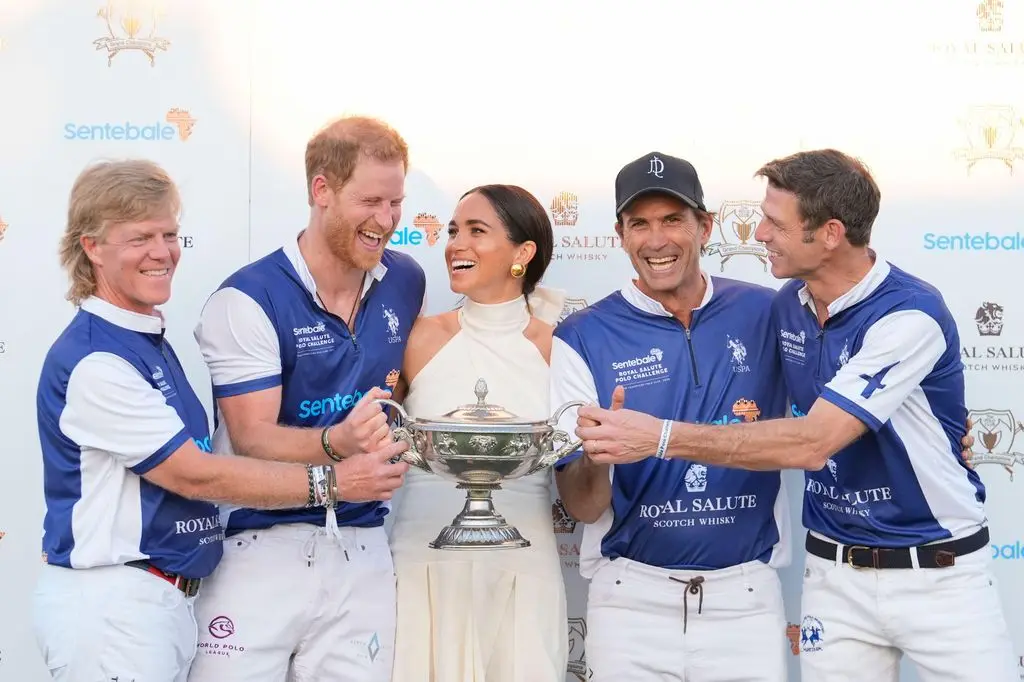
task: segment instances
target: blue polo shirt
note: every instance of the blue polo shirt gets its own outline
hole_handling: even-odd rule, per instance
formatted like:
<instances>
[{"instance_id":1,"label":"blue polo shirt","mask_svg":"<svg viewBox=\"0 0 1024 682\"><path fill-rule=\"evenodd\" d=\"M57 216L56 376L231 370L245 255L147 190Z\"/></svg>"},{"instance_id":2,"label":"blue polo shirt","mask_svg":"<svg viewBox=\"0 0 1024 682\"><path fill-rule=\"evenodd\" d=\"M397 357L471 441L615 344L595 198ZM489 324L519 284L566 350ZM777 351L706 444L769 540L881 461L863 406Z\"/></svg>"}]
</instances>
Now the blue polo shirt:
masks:
<instances>
[{"instance_id":1,"label":"blue polo shirt","mask_svg":"<svg viewBox=\"0 0 1024 682\"><path fill-rule=\"evenodd\" d=\"M802 281L790 281L779 292L772 309L793 415L803 416L820 397L862 421L868 432L830 458L825 469L806 473L803 520L807 529L844 544L890 547L913 546L971 534L985 525L985 489L977 473L964 466L960 453L967 419L964 391L964 375L957 327L939 292L931 285L876 257L874 266L863 280L828 307L829 318L819 326L808 290Z\"/></svg>"},{"instance_id":2,"label":"blue polo shirt","mask_svg":"<svg viewBox=\"0 0 1024 682\"><path fill-rule=\"evenodd\" d=\"M77 569L121 564L144 559L163 571L199 579L211 574L221 558L223 533L215 504L185 499L142 478L190 440L204 451L211 451L207 414L187 380L177 356L165 337L162 318L134 313L92 296L82 306L45 356L37 391L37 419L43 462L45 513L42 546L47 563Z\"/></svg>"},{"instance_id":3,"label":"blue polo shirt","mask_svg":"<svg viewBox=\"0 0 1024 682\"><path fill-rule=\"evenodd\" d=\"M422 268L407 254L385 249L381 263L371 272L364 286L352 335L342 319L323 309L316 294L316 286L298 248L297 239L231 275L208 300L195 333L212 378L213 394L216 399L281 387L281 403L278 421L282 426L320 428L341 422L366 391L375 386L392 390L400 372L408 334L424 303L425 277ZM221 506L227 536L248 529L261 529L284 523L306 523L325 526L326 509L261 510ZM355 503L339 502L335 510L339 526L381 526L389 506L379 502ZM214 438L215 452L232 452L226 425L218 418Z\"/></svg>"},{"instance_id":4,"label":"blue polo shirt","mask_svg":"<svg viewBox=\"0 0 1024 682\"><path fill-rule=\"evenodd\" d=\"M645 295L633 284L568 317L556 328L552 351L552 407L580 399L608 407L615 386L625 386L625 407L658 417L694 423L726 424L785 416L786 398L770 316L773 290L753 284L705 275L706 293L701 305L693 311L689 331L658 302ZM612 505L598 521L585 527L580 558L581 574L590 578L601 563L621 557L668 569L714 570L757 560L783 566L790 558L787 508L779 472L755 472L711 466L679 459L663 460L652 458L612 467ZM575 408L562 416L559 427L572 435L576 425ZM560 462L562 467L579 453Z\"/></svg>"}]
</instances>

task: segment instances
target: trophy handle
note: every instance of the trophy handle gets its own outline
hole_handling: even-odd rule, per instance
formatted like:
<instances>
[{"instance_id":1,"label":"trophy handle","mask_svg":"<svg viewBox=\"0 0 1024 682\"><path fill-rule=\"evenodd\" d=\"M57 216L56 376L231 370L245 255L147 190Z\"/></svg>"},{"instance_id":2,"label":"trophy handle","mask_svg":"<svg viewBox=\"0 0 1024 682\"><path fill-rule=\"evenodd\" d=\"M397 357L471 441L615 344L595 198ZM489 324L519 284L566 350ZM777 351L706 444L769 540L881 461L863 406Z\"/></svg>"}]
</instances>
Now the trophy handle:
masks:
<instances>
[{"instance_id":1,"label":"trophy handle","mask_svg":"<svg viewBox=\"0 0 1024 682\"><path fill-rule=\"evenodd\" d=\"M553 448L552 452L542 457L538 462L526 475L531 475L541 470L554 465L564 457L579 449L582 445L582 440L573 440L565 431L555 430L550 437L550 441Z\"/></svg>"},{"instance_id":2,"label":"trophy handle","mask_svg":"<svg viewBox=\"0 0 1024 682\"><path fill-rule=\"evenodd\" d=\"M570 401L559 407L548 421L553 425L556 425L564 412L573 407L581 407L586 405L587 403L583 401Z\"/></svg>"},{"instance_id":3,"label":"trophy handle","mask_svg":"<svg viewBox=\"0 0 1024 682\"><path fill-rule=\"evenodd\" d=\"M409 464L425 471L429 473L433 473L420 453L416 450L413 437L410 431L404 426L411 420L401 405L394 401L389 399L375 399L374 402L387 405L395 408L401 417L403 426L399 426L392 431L392 435L395 441L405 441L409 447L399 458Z\"/></svg>"}]
</instances>

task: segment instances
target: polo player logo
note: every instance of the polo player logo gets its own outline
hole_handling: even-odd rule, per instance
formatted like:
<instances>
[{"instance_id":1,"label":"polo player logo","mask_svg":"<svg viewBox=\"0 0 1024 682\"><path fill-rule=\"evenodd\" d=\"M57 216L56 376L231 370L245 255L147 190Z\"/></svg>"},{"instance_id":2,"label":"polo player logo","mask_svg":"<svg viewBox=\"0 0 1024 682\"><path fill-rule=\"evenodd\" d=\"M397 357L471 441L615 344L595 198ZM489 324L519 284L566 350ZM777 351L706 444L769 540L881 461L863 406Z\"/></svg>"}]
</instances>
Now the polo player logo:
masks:
<instances>
[{"instance_id":1,"label":"polo player logo","mask_svg":"<svg viewBox=\"0 0 1024 682\"><path fill-rule=\"evenodd\" d=\"M802 651L806 653L820 651L824 633L824 627L820 620L811 616L805 616L802 621L800 629L800 641Z\"/></svg>"},{"instance_id":2,"label":"polo player logo","mask_svg":"<svg viewBox=\"0 0 1024 682\"><path fill-rule=\"evenodd\" d=\"M384 319L386 319L389 332L392 337L398 336L400 324L397 314L390 308L384 308L382 305Z\"/></svg>"},{"instance_id":3,"label":"polo player logo","mask_svg":"<svg viewBox=\"0 0 1024 682\"><path fill-rule=\"evenodd\" d=\"M744 363L747 356L747 350L741 340L732 338L731 336L727 336L727 346L731 354L731 360L734 372L749 372L750 368Z\"/></svg>"}]
</instances>

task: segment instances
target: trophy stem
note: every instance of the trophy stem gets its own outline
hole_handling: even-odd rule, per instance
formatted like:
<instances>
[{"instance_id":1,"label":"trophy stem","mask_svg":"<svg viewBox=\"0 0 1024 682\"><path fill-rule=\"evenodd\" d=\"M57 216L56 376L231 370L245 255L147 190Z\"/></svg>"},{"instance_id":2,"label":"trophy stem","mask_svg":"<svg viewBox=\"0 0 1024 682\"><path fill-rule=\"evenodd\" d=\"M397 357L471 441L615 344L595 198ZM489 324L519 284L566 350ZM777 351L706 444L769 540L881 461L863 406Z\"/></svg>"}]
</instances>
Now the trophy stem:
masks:
<instances>
[{"instance_id":1,"label":"trophy stem","mask_svg":"<svg viewBox=\"0 0 1024 682\"><path fill-rule=\"evenodd\" d=\"M522 537L518 530L507 522L494 508L491 491L500 489L500 484L459 484L456 488L467 490L467 494L463 509L453 520L451 524L443 528L435 540L428 545L432 548L449 550L522 548L530 546L530 542Z\"/></svg>"}]
</instances>

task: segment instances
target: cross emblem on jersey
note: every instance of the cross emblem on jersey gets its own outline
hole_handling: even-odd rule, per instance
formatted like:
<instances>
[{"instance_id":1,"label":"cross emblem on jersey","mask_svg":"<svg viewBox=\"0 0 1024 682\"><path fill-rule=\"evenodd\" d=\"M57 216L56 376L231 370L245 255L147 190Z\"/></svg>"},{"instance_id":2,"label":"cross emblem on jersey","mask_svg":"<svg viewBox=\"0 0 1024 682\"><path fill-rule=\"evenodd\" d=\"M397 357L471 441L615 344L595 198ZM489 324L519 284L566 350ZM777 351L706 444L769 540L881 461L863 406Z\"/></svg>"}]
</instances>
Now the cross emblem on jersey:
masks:
<instances>
[{"instance_id":1,"label":"cross emblem on jersey","mask_svg":"<svg viewBox=\"0 0 1024 682\"><path fill-rule=\"evenodd\" d=\"M900 362L898 361L883 368L873 375L861 374L859 377L867 382L867 384L860 394L865 400L870 398L876 390L887 388L883 381L888 372Z\"/></svg>"}]
</instances>

